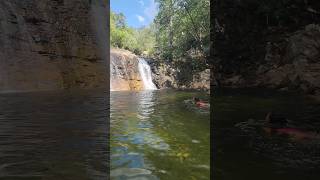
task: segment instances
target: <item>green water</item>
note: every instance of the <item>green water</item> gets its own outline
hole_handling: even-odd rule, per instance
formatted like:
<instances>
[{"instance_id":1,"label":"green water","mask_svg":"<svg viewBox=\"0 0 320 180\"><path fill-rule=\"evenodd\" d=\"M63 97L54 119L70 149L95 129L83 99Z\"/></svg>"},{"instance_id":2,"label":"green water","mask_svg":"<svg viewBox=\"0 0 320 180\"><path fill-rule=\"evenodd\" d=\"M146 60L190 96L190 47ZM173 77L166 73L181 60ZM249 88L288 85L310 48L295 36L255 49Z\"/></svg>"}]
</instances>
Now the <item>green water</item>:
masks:
<instances>
[{"instance_id":1,"label":"green water","mask_svg":"<svg viewBox=\"0 0 320 180\"><path fill-rule=\"evenodd\" d=\"M214 105L213 109L214 125L213 134L214 146L214 165L213 172L215 180L268 180L272 179L277 180L316 180L320 179L319 167L320 167L320 139L298 139L288 136L282 136L274 134L266 134L262 129L263 125L258 123L264 120L267 113L271 111L282 114L289 119L289 125L307 132L319 132L320 128L320 104L310 99L294 93L285 93L273 92L262 89L246 89L238 90L223 90L220 92L216 92L213 99Z\"/></svg>"},{"instance_id":2,"label":"green water","mask_svg":"<svg viewBox=\"0 0 320 180\"><path fill-rule=\"evenodd\" d=\"M111 179L152 179L173 180L188 179L192 180L209 179L210 173L210 114L208 109L200 109L183 101L196 96L209 99L206 95L198 92L166 91L143 91L141 92L111 92L110 100L111 108L110 112L111 114Z\"/></svg>"}]
</instances>

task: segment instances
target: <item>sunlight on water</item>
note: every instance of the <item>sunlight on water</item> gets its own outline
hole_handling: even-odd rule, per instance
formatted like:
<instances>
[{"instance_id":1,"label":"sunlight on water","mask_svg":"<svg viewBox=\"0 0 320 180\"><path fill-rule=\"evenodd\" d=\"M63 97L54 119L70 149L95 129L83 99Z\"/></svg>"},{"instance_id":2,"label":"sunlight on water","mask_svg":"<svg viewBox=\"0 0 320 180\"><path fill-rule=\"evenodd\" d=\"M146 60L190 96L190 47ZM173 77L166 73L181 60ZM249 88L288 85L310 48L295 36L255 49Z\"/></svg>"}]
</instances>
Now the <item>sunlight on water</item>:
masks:
<instances>
[{"instance_id":1,"label":"sunlight on water","mask_svg":"<svg viewBox=\"0 0 320 180\"><path fill-rule=\"evenodd\" d=\"M209 164L210 145L209 140L210 135L209 124L209 113L203 113L195 109L192 112L184 103L184 99L190 99L195 93L156 91L143 91L139 92L111 92L111 175L112 179L128 179L132 178L141 179L156 179L175 180L183 177L187 179L208 179L210 167Z\"/></svg>"}]
</instances>

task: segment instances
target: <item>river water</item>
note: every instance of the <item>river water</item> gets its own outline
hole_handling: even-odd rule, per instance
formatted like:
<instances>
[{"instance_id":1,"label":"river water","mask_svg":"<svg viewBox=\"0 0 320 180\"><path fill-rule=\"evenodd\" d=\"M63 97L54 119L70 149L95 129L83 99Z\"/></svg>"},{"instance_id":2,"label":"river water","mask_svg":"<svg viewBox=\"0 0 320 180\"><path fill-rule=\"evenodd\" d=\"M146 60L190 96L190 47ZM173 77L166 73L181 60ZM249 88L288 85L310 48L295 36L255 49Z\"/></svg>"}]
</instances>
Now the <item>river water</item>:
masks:
<instances>
[{"instance_id":1,"label":"river water","mask_svg":"<svg viewBox=\"0 0 320 180\"><path fill-rule=\"evenodd\" d=\"M319 170L320 164L320 144L319 133L313 138L307 139L303 139L292 136L265 133L262 122L268 112L272 111L282 114L289 119L289 125L305 132L320 132L320 104L297 94L282 93L267 91L262 89L244 90L223 90L220 92L216 92L213 100L214 104L214 110L213 114L214 120L213 138L214 142L213 144L214 150L213 154L214 160L214 166L213 170L215 179L232 180L247 180L251 179L264 180L276 179L277 180L304 180L302 179L315 180L320 179L320 174Z\"/></svg>"},{"instance_id":2,"label":"river water","mask_svg":"<svg viewBox=\"0 0 320 180\"><path fill-rule=\"evenodd\" d=\"M210 122L208 109L199 109L184 101L196 96L207 98L203 93L191 92L156 90L157 91L149 91L131 92L127 91L111 92L110 102L111 106L111 119L110 123L111 133L111 179L133 179L142 180L146 179L150 180L159 179L163 180L196 179L208 180L210 173Z\"/></svg>"},{"instance_id":3,"label":"river water","mask_svg":"<svg viewBox=\"0 0 320 180\"><path fill-rule=\"evenodd\" d=\"M36 92L38 93L4 94L0 94L0 179L47 179L51 180L64 179L75 179L79 180L96 179L106 179L108 175L107 133L109 116L107 104L108 100L106 93L98 92Z\"/></svg>"},{"instance_id":4,"label":"river water","mask_svg":"<svg viewBox=\"0 0 320 180\"><path fill-rule=\"evenodd\" d=\"M105 179L109 176L108 169L108 162L111 157L111 179L162 179L166 180L189 179L208 179L210 170L209 161L210 153L209 111L205 109L199 109L183 101L194 96L207 97L200 93L172 91L111 92L111 118L110 122L111 156L108 155L108 127L109 123L108 104L108 94L101 92L63 92L12 93L0 95L0 179L47 179L51 180L62 179L75 179L79 180L94 179Z\"/></svg>"}]
</instances>

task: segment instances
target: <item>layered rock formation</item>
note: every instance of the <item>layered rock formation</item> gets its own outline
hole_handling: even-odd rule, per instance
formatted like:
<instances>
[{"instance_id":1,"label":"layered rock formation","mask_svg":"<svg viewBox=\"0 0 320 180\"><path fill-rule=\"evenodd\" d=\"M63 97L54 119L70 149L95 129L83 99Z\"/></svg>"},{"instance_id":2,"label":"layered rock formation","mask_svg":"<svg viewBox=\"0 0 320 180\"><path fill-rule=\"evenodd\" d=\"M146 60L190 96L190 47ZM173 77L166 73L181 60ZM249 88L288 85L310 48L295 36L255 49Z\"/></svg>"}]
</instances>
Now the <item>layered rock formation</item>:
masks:
<instances>
[{"instance_id":1,"label":"layered rock formation","mask_svg":"<svg viewBox=\"0 0 320 180\"><path fill-rule=\"evenodd\" d=\"M208 69L194 74L189 71L183 71L183 69L175 67L167 63L162 62L153 59L143 58L147 61L151 68L152 74L152 78L153 82L157 87L159 89L173 88L174 89L193 89L210 90L210 70ZM111 75L110 82L111 90L115 91L130 90L144 90L144 85L143 79L141 76L141 72L139 72L139 57L135 55L131 52L126 50L118 49L111 49L110 62L111 60L110 69Z\"/></svg>"},{"instance_id":2,"label":"layered rock formation","mask_svg":"<svg viewBox=\"0 0 320 180\"><path fill-rule=\"evenodd\" d=\"M106 48L108 47L108 10L109 12L108 2L95 0L27 0L23 1L19 0L5 0L0 2L0 91L22 91L45 90L51 90L75 88L95 88L108 86L108 65L107 61L108 55Z\"/></svg>"},{"instance_id":3,"label":"layered rock formation","mask_svg":"<svg viewBox=\"0 0 320 180\"><path fill-rule=\"evenodd\" d=\"M265 55L263 60L258 62L262 63L255 66L251 65L251 74L246 74L242 72L227 74L220 74L220 82L222 86L241 87L266 87L274 89L287 90L296 90L301 91L307 94L320 95L320 26L312 24L307 26L303 29L293 33L287 38L275 43L271 42L267 43Z\"/></svg>"},{"instance_id":4,"label":"layered rock formation","mask_svg":"<svg viewBox=\"0 0 320 180\"><path fill-rule=\"evenodd\" d=\"M110 71L111 75L110 82L111 90L115 91L132 90L142 90L143 88L143 82L139 72L138 65L138 57L129 51L120 49L111 49L110 58Z\"/></svg>"},{"instance_id":5,"label":"layered rock formation","mask_svg":"<svg viewBox=\"0 0 320 180\"><path fill-rule=\"evenodd\" d=\"M299 91L309 94L315 95L320 94L320 34L320 3L317 1L296 1L292 2L272 1L253 1L249 0L239 1L225 0L227 1L217 1L215 26L216 31L215 48L216 58L214 62L214 76L218 85L225 87L264 87L282 90L288 90Z\"/></svg>"},{"instance_id":6,"label":"layered rock formation","mask_svg":"<svg viewBox=\"0 0 320 180\"><path fill-rule=\"evenodd\" d=\"M257 71L258 78L257 81L258 85L266 85L273 88L278 88L284 90L296 89L300 90L309 94L316 94L320 93L320 25L307 25L304 30L297 31L293 35L289 37L285 48L277 47L277 44L269 44L266 55L265 60L269 62L260 66ZM282 54L279 52L283 52Z\"/></svg>"}]
</instances>

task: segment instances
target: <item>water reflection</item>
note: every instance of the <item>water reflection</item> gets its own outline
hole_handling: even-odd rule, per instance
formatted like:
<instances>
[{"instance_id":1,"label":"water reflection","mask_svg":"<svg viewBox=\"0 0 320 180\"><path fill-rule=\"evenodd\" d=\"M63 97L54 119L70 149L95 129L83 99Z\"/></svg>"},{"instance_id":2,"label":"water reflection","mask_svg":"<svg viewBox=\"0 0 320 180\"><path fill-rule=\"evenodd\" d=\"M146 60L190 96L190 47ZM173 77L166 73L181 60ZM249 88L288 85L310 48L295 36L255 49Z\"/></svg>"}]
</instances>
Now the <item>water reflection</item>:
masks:
<instances>
[{"instance_id":1,"label":"water reflection","mask_svg":"<svg viewBox=\"0 0 320 180\"><path fill-rule=\"evenodd\" d=\"M154 108L155 104L156 104L154 95L155 91L143 91L137 94L138 98L137 97L138 107L138 112L139 112L138 116L139 116L138 118L142 120L147 119L149 119L151 114L154 112Z\"/></svg>"},{"instance_id":2,"label":"water reflection","mask_svg":"<svg viewBox=\"0 0 320 180\"><path fill-rule=\"evenodd\" d=\"M194 112L190 114L184 114L189 109L183 109L183 100L174 99L176 93L168 94L159 91L143 91L139 92L112 92L111 97L111 165L112 169L111 173L112 179L128 179L132 178L141 179L164 179L168 180L180 177L203 179L208 179L208 166L203 164L208 162L209 148L208 141L196 141L199 147L193 146L192 140L206 138L209 133L209 129L204 130L203 126L208 126L209 119L207 114L203 115L199 113ZM178 157L177 154L186 154L186 149L189 149L188 154L192 154L192 158L186 159L182 157ZM199 120L198 124L191 125L184 125L188 121ZM198 128L202 128L203 131L189 135L193 131ZM184 172L193 168L198 171L189 173ZM197 151L201 154L197 157L193 151Z\"/></svg>"},{"instance_id":3,"label":"water reflection","mask_svg":"<svg viewBox=\"0 0 320 180\"><path fill-rule=\"evenodd\" d=\"M0 99L0 179L15 179L19 178L36 179L61 179L61 177L67 177L71 179L96 179L107 178L107 127L108 123L106 94L99 92L52 92L48 93L7 94L1 94Z\"/></svg>"},{"instance_id":4,"label":"water reflection","mask_svg":"<svg viewBox=\"0 0 320 180\"><path fill-rule=\"evenodd\" d=\"M141 129L142 131L134 135L133 139L134 139L135 143L143 145L148 145L152 148L159 150L167 150L169 149L169 145L160 137L154 132L153 127L152 121L150 121L150 118L154 112L154 107L156 103L154 95L156 91L144 91L138 94L138 113L137 118L140 120L137 128Z\"/></svg>"},{"instance_id":5,"label":"water reflection","mask_svg":"<svg viewBox=\"0 0 320 180\"><path fill-rule=\"evenodd\" d=\"M131 93L131 98L127 96L125 97L131 99L119 99L119 97L111 96L111 101L112 107L116 107L117 109L111 108L111 113L112 125L117 124L117 130L122 130L116 136L115 142L119 145L113 148L112 158L113 166L117 167L111 171L111 177L116 178L121 178L135 176L143 176L144 178L151 177L153 178L151 171L147 170L145 159L143 154L129 148L129 143L133 145L137 145L137 148L149 143L148 139L152 138L152 130L151 132L152 124L148 120L153 112L153 108L154 104L152 91L146 91L142 93ZM129 121L124 121L120 124L113 121L121 121L123 116L127 117ZM119 114L119 110L123 110L125 112ZM137 104L130 104L130 102L137 102ZM117 119L114 118L116 115Z\"/></svg>"}]
</instances>

